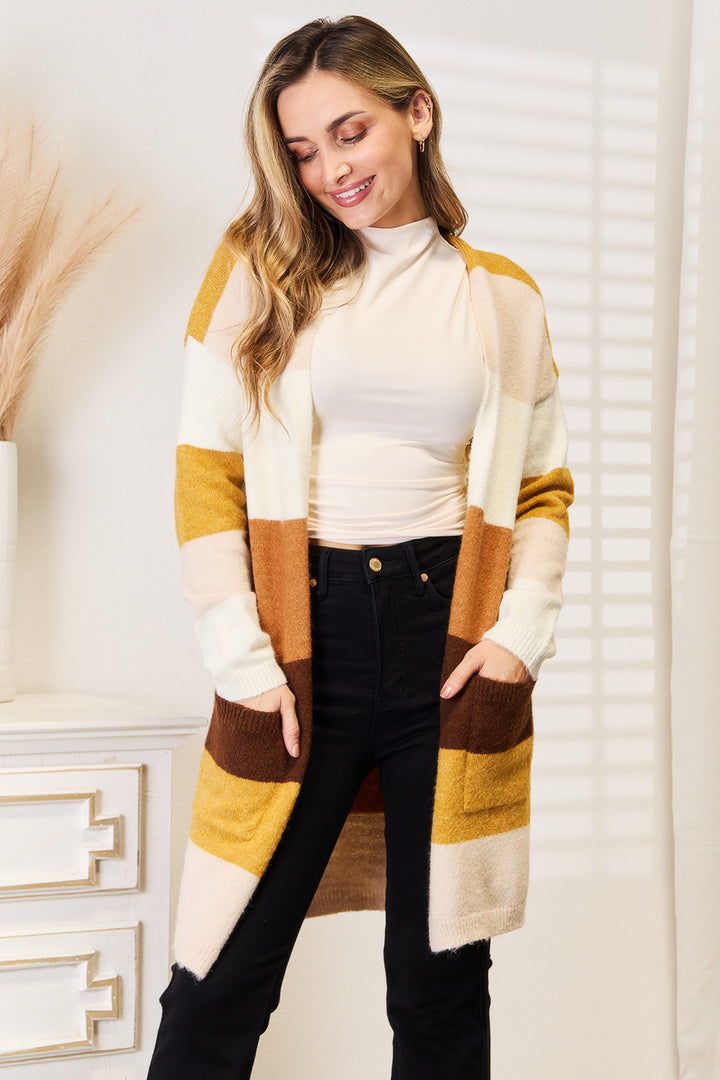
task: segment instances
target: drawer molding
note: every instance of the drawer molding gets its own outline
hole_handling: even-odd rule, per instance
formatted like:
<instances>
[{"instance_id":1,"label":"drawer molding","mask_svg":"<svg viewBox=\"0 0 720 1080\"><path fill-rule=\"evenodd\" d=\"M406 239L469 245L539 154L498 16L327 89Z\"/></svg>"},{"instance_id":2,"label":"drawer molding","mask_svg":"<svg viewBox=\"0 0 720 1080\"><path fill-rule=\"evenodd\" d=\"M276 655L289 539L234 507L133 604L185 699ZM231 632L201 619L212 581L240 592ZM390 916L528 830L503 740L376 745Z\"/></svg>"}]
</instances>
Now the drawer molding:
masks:
<instances>
[{"instance_id":1,"label":"drawer molding","mask_svg":"<svg viewBox=\"0 0 720 1080\"><path fill-rule=\"evenodd\" d=\"M141 765L109 766L98 765L92 768L16 770L0 770L0 899L38 895L136 890L138 886L140 855L140 817L142 769Z\"/></svg>"},{"instance_id":2,"label":"drawer molding","mask_svg":"<svg viewBox=\"0 0 720 1080\"><path fill-rule=\"evenodd\" d=\"M68 1056L82 1056L136 1048L137 950L138 924L72 930L59 930L13 937L0 937L0 1064Z\"/></svg>"}]
</instances>

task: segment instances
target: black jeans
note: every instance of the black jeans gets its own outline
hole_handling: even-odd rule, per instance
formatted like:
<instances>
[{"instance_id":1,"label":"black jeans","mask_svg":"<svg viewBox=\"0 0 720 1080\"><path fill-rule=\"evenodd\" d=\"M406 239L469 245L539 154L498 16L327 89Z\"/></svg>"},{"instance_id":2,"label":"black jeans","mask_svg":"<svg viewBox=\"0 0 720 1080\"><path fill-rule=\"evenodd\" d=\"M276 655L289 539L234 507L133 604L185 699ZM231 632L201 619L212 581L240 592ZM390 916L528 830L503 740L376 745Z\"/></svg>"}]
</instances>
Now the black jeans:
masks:
<instances>
[{"instance_id":1,"label":"black jeans","mask_svg":"<svg viewBox=\"0 0 720 1080\"><path fill-rule=\"evenodd\" d=\"M488 941L433 955L428 945L427 912L430 831L438 742L440 673L459 538L431 538L396 545L355 551L311 546L313 642L313 738L307 772L290 821L251 902L209 974L201 983L177 967L162 1000L163 1017L148 1080L245 1080L250 1077L258 1041L279 1001L281 981L294 943L323 872L360 785L372 768L378 766L384 803L387 862L385 957L388 1015L394 1036L391 1080L490 1080Z\"/></svg>"}]
</instances>

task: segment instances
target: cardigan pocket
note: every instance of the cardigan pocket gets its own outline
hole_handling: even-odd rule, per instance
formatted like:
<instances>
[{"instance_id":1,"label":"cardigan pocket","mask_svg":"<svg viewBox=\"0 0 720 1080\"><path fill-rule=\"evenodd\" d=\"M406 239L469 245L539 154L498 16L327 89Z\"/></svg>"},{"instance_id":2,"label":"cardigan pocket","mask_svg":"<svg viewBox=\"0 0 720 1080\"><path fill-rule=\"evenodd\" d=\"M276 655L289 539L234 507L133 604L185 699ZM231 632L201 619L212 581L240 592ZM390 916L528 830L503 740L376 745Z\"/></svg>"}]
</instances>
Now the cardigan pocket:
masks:
<instances>
[{"instance_id":1,"label":"cardigan pocket","mask_svg":"<svg viewBox=\"0 0 720 1080\"><path fill-rule=\"evenodd\" d=\"M463 802L465 812L496 811L508 812L516 809L520 815L526 810L529 798L530 772L533 727L531 698L535 683L531 680L520 683L509 683L476 676L470 718L464 778ZM514 819L508 822L508 827L515 827Z\"/></svg>"},{"instance_id":2,"label":"cardigan pocket","mask_svg":"<svg viewBox=\"0 0 720 1080\"><path fill-rule=\"evenodd\" d=\"M220 767L226 772L237 778L263 783L270 788L273 784L294 778L293 774L297 771L298 760L289 755L283 741L280 711L266 712L235 703L216 696L214 709L206 740L206 748Z\"/></svg>"}]
</instances>

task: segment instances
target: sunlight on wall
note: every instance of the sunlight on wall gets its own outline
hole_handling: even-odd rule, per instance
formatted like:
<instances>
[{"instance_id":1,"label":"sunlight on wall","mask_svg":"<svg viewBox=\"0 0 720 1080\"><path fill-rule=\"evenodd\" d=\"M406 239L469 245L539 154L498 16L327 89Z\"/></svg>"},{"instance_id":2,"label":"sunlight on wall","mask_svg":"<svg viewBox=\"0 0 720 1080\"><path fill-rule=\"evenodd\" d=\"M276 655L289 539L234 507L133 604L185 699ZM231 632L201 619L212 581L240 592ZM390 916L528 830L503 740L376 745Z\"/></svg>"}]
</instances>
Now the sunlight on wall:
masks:
<instances>
[{"instance_id":1,"label":"sunlight on wall","mask_svg":"<svg viewBox=\"0 0 720 1080\"><path fill-rule=\"evenodd\" d=\"M696 334L702 169L703 116L705 104L703 65L699 58L695 63L690 87L685 186L685 215L678 365L678 392L676 405L675 458L675 495L673 513L673 571L676 587L682 586L685 570L685 550L688 537L693 450L693 429L695 417L695 388ZM683 593L677 589L676 602Z\"/></svg>"},{"instance_id":2,"label":"sunlight on wall","mask_svg":"<svg viewBox=\"0 0 720 1080\"><path fill-rule=\"evenodd\" d=\"M595 59L419 44L444 109L445 153L451 175L457 177L471 218L466 235L476 246L500 252L518 261L539 281L545 298L571 436L570 459L577 490L565 587L566 603L558 629L558 657L546 666L536 692L536 755L534 772L533 873L537 876L646 874L651 866L653 818L653 635L650 569L650 446L653 290L653 227L658 75L654 69L599 63Z\"/></svg>"}]
</instances>

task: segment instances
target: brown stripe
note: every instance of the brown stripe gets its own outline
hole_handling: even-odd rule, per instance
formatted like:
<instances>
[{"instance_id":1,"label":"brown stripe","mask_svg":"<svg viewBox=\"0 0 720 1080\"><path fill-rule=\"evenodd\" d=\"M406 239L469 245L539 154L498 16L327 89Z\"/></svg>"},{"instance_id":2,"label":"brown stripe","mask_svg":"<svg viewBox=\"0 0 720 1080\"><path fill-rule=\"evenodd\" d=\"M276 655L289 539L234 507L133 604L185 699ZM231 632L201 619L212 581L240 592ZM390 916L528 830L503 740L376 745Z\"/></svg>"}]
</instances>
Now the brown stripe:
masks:
<instances>
[{"instance_id":1,"label":"brown stripe","mask_svg":"<svg viewBox=\"0 0 720 1080\"><path fill-rule=\"evenodd\" d=\"M440 743L443 748L469 751L474 754L486 754L501 753L511 749L529 737L533 730L531 695L535 684L531 682L517 683L504 683L474 675L454 698L441 701L441 726ZM445 678L461 660L469 647L468 643L454 638L448 638L444 668Z\"/></svg>"},{"instance_id":2,"label":"brown stripe","mask_svg":"<svg viewBox=\"0 0 720 1080\"><path fill-rule=\"evenodd\" d=\"M191 312L185 338L191 337L202 343L209 327L214 312L229 278L236 259L224 242L218 248L206 273Z\"/></svg>"},{"instance_id":3,"label":"brown stripe","mask_svg":"<svg viewBox=\"0 0 720 1080\"><path fill-rule=\"evenodd\" d=\"M216 764L225 772L235 777L271 783L292 781L299 782L304 772L310 747L311 669L309 659L284 666L289 685L296 697L296 710L301 729L301 755L296 760L289 756L282 739L280 713L260 712L226 700L217 696L205 745Z\"/></svg>"},{"instance_id":4,"label":"brown stripe","mask_svg":"<svg viewBox=\"0 0 720 1080\"><path fill-rule=\"evenodd\" d=\"M495 624L506 581L512 537L510 529L486 523L481 509L471 504L468 508L456 575L454 593L449 622L449 633L466 641L477 642L488 629Z\"/></svg>"},{"instance_id":5,"label":"brown stripe","mask_svg":"<svg viewBox=\"0 0 720 1080\"><path fill-rule=\"evenodd\" d=\"M306 520L272 521L250 518L248 529L255 589L261 626L270 636L275 655L284 668L290 663L310 656L311 648L310 631L310 599L307 526Z\"/></svg>"},{"instance_id":6,"label":"brown stripe","mask_svg":"<svg viewBox=\"0 0 720 1080\"><path fill-rule=\"evenodd\" d=\"M572 477L567 468L557 468L543 475L523 479L518 498L517 517L527 518L534 516L540 516L554 521L561 526L568 536L569 526L567 508L573 503L574 489Z\"/></svg>"},{"instance_id":7,"label":"brown stripe","mask_svg":"<svg viewBox=\"0 0 720 1080\"><path fill-rule=\"evenodd\" d=\"M380 783L379 770L376 766L368 775L363 783L353 804L352 810L359 812L383 812L384 804Z\"/></svg>"},{"instance_id":8,"label":"brown stripe","mask_svg":"<svg viewBox=\"0 0 720 1080\"><path fill-rule=\"evenodd\" d=\"M244 509L245 499L242 484L244 474L242 457L239 453L209 450L183 444L177 447L176 458L175 514L177 535L179 544L216 533L244 528L246 520Z\"/></svg>"}]
</instances>

